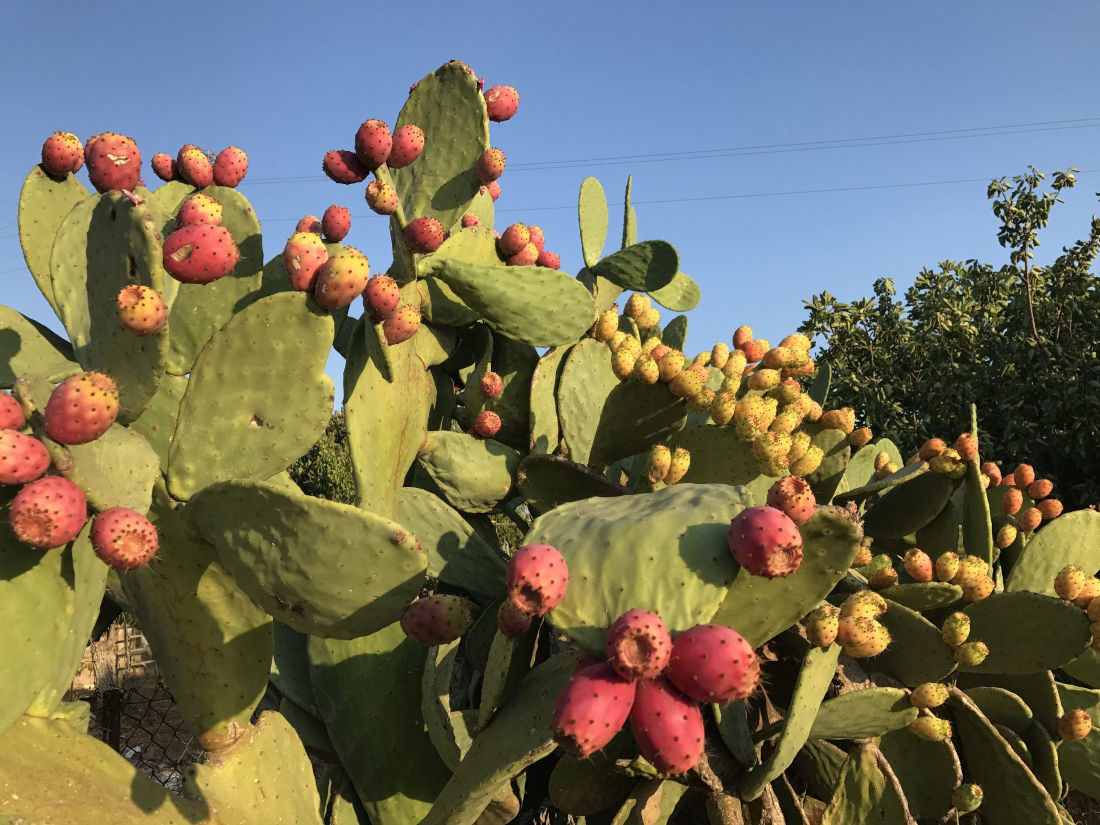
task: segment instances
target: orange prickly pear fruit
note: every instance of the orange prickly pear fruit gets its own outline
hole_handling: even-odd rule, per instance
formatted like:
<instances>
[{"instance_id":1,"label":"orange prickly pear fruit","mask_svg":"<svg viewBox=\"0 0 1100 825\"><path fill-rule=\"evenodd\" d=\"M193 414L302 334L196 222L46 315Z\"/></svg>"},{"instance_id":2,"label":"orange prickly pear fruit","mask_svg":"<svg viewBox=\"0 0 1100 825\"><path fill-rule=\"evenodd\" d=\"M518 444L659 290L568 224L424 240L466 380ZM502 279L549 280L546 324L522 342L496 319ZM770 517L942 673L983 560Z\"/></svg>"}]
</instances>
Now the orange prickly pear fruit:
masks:
<instances>
[{"instance_id":1,"label":"orange prickly pear fruit","mask_svg":"<svg viewBox=\"0 0 1100 825\"><path fill-rule=\"evenodd\" d=\"M1077 709L1066 712L1058 721L1057 726L1058 734L1063 741L1071 742L1080 740L1088 736L1092 729L1092 721L1088 712L1082 709Z\"/></svg>"},{"instance_id":2,"label":"orange prickly pear fruit","mask_svg":"<svg viewBox=\"0 0 1100 825\"><path fill-rule=\"evenodd\" d=\"M1034 469L1031 465L1024 463L1020 463L1013 472L1015 486L1022 488L1026 488L1035 481L1035 473Z\"/></svg>"},{"instance_id":3,"label":"orange prickly pear fruit","mask_svg":"<svg viewBox=\"0 0 1100 825\"><path fill-rule=\"evenodd\" d=\"M1040 513L1043 520L1051 520L1061 515L1063 511L1063 507L1062 502L1056 499L1048 498L1039 502L1036 506Z\"/></svg>"},{"instance_id":4,"label":"orange prickly pear fruit","mask_svg":"<svg viewBox=\"0 0 1100 825\"><path fill-rule=\"evenodd\" d=\"M853 431L848 437L850 445L856 448L860 448L866 445L872 440L873 436L872 430L866 426Z\"/></svg>"},{"instance_id":5,"label":"orange prickly pear fruit","mask_svg":"<svg viewBox=\"0 0 1100 825\"><path fill-rule=\"evenodd\" d=\"M963 462L968 462L975 461L978 457L978 439L971 433L964 433L959 435L955 443L955 449Z\"/></svg>"}]
</instances>

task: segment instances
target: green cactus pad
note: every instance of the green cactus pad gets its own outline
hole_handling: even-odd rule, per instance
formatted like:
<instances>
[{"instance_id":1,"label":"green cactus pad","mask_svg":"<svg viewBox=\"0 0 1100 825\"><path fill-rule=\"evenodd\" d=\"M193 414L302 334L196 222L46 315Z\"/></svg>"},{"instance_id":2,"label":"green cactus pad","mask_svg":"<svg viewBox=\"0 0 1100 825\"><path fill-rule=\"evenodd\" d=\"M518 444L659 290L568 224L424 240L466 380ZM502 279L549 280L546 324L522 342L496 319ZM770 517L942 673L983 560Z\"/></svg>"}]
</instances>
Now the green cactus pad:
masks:
<instances>
[{"instance_id":1,"label":"green cactus pad","mask_svg":"<svg viewBox=\"0 0 1100 825\"><path fill-rule=\"evenodd\" d=\"M701 290L698 284L688 275L678 271L668 284L655 290L650 290L649 294L652 299L665 308L675 312L685 312L695 308L701 300Z\"/></svg>"},{"instance_id":2,"label":"green cactus pad","mask_svg":"<svg viewBox=\"0 0 1100 825\"><path fill-rule=\"evenodd\" d=\"M903 801L899 800L893 788L877 766L873 747L862 747L850 755L842 767L838 785L824 812L821 822L825 825L859 825L872 822L893 823L906 823Z\"/></svg>"},{"instance_id":3,"label":"green cactus pad","mask_svg":"<svg viewBox=\"0 0 1100 825\"><path fill-rule=\"evenodd\" d=\"M822 429L816 424L808 423L801 428L811 436L811 443L821 448L824 456L818 468L805 479L810 484L818 503L830 502L838 490L851 455L851 449L845 435L838 430Z\"/></svg>"},{"instance_id":4,"label":"green cactus pad","mask_svg":"<svg viewBox=\"0 0 1100 825\"><path fill-rule=\"evenodd\" d=\"M561 552L569 565L570 581L564 600L550 613L553 624L591 652L604 653L606 628L618 617L634 607L658 612L673 633L707 621L721 602L737 569L727 548L726 536L731 519L748 504L741 492L725 486L681 484L652 493L616 498L598 498L565 504L536 519L524 543L549 543Z\"/></svg>"},{"instance_id":5,"label":"green cactus pad","mask_svg":"<svg viewBox=\"0 0 1100 825\"><path fill-rule=\"evenodd\" d=\"M940 821L953 806L952 789L963 779L957 772L958 759L951 742L931 742L917 737L905 728L883 735L878 745L902 786L912 815L922 821Z\"/></svg>"},{"instance_id":6,"label":"green cactus pad","mask_svg":"<svg viewBox=\"0 0 1100 825\"><path fill-rule=\"evenodd\" d=\"M518 342L498 333L490 335L488 329L483 328L487 342L482 355L468 375L463 375L465 387L458 397L471 419L484 410L492 410L501 418L501 428L493 438L517 449L526 450L529 442L530 401L532 376L540 360L537 351L530 345ZM482 375L491 370L501 378L502 390L500 396L492 400L486 399L479 390L478 383Z\"/></svg>"},{"instance_id":7,"label":"green cactus pad","mask_svg":"<svg viewBox=\"0 0 1100 825\"><path fill-rule=\"evenodd\" d=\"M994 556L993 531L989 503L985 488L981 484L981 475L977 461L968 462L964 484L963 513L962 517L964 546L967 554L977 556L992 566Z\"/></svg>"},{"instance_id":8,"label":"green cactus pad","mask_svg":"<svg viewBox=\"0 0 1100 825\"><path fill-rule=\"evenodd\" d=\"M1087 576L1094 575L1100 568L1100 513L1089 509L1063 514L1040 529L1026 545L1012 569L1005 586L1008 591L1028 591L1054 596L1053 582L1059 571L1069 564L1081 566Z\"/></svg>"},{"instance_id":9,"label":"green cactus pad","mask_svg":"<svg viewBox=\"0 0 1100 825\"><path fill-rule=\"evenodd\" d=\"M673 438L675 446L686 448L691 454L690 466L684 477L685 481L693 483L719 483L735 486L749 484L760 477L759 463L752 451L752 444L738 437L731 428L712 426L696 426L682 431Z\"/></svg>"},{"instance_id":10,"label":"green cactus pad","mask_svg":"<svg viewBox=\"0 0 1100 825\"><path fill-rule=\"evenodd\" d=\"M208 755L205 761L191 766L186 772L184 794L205 801L212 816L222 821L238 822L242 825L268 825L273 822L289 822L298 825L321 825L320 803L311 763L292 726L281 714L269 711L262 714L255 726L249 726L238 740L222 751Z\"/></svg>"},{"instance_id":11,"label":"green cactus pad","mask_svg":"<svg viewBox=\"0 0 1100 825\"><path fill-rule=\"evenodd\" d=\"M964 691L974 704L991 722L1003 725L1022 735L1032 723L1033 717L1032 711L1019 696L1007 689L994 686L974 686Z\"/></svg>"},{"instance_id":12,"label":"green cactus pad","mask_svg":"<svg viewBox=\"0 0 1100 825\"><path fill-rule=\"evenodd\" d=\"M473 825L498 792L501 786L529 766L554 750L556 745L551 737L550 722L557 696L567 681L576 661L575 656L560 654L541 664L525 678L509 702L475 740L462 763L440 793L430 811L421 821L421 825Z\"/></svg>"},{"instance_id":13,"label":"green cactus pad","mask_svg":"<svg viewBox=\"0 0 1100 825\"><path fill-rule=\"evenodd\" d=\"M484 439L462 433L443 431L430 432L416 458L448 502L458 510L476 513L489 512L508 496L514 485L516 471L522 457L518 452L492 439Z\"/></svg>"},{"instance_id":14,"label":"green cactus pad","mask_svg":"<svg viewBox=\"0 0 1100 825\"><path fill-rule=\"evenodd\" d=\"M1002 674L959 671L957 675L957 686L964 691L977 687L991 687L1002 688L1020 697L1033 714L1035 720L1051 731L1056 730L1057 720L1063 714L1052 672L1047 671L1024 674Z\"/></svg>"},{"instance_id":15,"label":"green cactus pad","mask_svg":"<svg viewBox=\"0 0 1100 825\"><path fill-rule=\"evenodd\" d=\"M1093 729L1085 738L1074 742L1063 741L1058 747L1058 760L1063 778L1072 787L1094 798L1100 798L1100 691L1059 683L1057 687L1060 698L1066 712L1074 710L1085 710L1091 716Z\"/></svg>"},{"instance_id":16,"label":"green cactus pad","mask_svg":"<svg viewBox=\"0 0 1100 825\"><path fill-rule=\"evenodd\" d=\"M50 261L55 235L72 208L92 194L72 173L59 181L46 174L41 165L36 165L29 172L22 186L18 208L18 224L20 241L27 266L43 295L59 318L63 317L54 294L54 279L63 276L51 273Z\"/></svg>"},{"instance_id":17,"label":"green cactus pad","mask_svg":"<svg viewBox=\"0 0 1100 825\"><path fill-rule=\"evenodd\" d=\"M913 582L891 586L880 591L880 595L917 612L949 606L960 600L964 592L960 586L945 582L934 582Z\"/></svg>"},{"instance_id":18,"label":"green cactus pad","mask_svg":"<svg viewBox=\"0 0 1100 825\"><path fill-rule=\"evenodd\" d=\"M538 513L546 512L561 504L597 496L615 497L628 494L626 488L610 481L602 474L560 456L532 455L523 460L517 469L517 481L520 491Z\"/></svg>"},{"instance_id":19,"label":"green cactus pad","mask_svg":"<svg viewBox=\"0 0 1100 825\"><path fill-rule=\"evenodd\" d=\"M139 432L113 424L100 438L88 443L65 448L71 459L71 465L63 468L63 474L79 486L84 492L91 507L100 511L116 506L127 507L143 514L149 509L154 482L159 476L159 459L153 448Z\"/></svg>"},{"instance_id":20,"label":"green cactus pad","mask_svg":"<svg viewBox=\"0 0 1100 825\"><path fill-rule=\"evenodd\" d=\"M637 243L637 214L631 203L632 183L632 176L628 174L624 195L623 231L620 249L624 249Z\"/></svg>"},{"instance_id":21,"label":"green cactus pad","mask_svg":"<svg viewBox=\"0 0 1100 825\"><path fill-rule=\"evenodd\" d=\"M416 287L420 296L422 319L427 322L457 326L463 326L476 322L479 317L477 313L467 307L453 290L444 282L437 278L429 276L416 281Z\"/></svg>"},{"instance_id":22,"label":"green cactus pad","mask_svg":"<svg viewBox=\"0 0 1100 825\"><path fill-rule=\"evenodd\" d=\"M308 637L278 621L273 621L273 660L269 679L278 691L305 711L315 716L320 713L317 709L309 674L309 666L307 650Z\"/></svg>"},{"instance_id":23,"label":"green cactus pad","mask_svg":"<svg viewBox=\"0 0 1100 825\"><path fill-rule=\"evenodd\" d=\"M427 323L422 323L413 339L415 349L419 357L426 367L437 366L446 362L452 354L456 339L455 332L449 328L434 326Z\"/></svg>"},{"instance_id":24,"label":"green cactus pad","mask_svg":"<svg viewBox=\"0 0 1100 825\"><path fill-rule=\"evenodd\" d=\"M916 612L899 604L887 600L888 610L878 619L891 634L891 643L883 653L870 660L870 669L885 672L911 688L923 683L940 681L957 668L952 651L943 641L940 629ZM972 633L971 639L979 638Z\"/></svg>"},{"instance_id":25,"label":"green cactus pad","mask_svg":"<svg viewBox=\"0 0 1100 825\"><path fill-rule=\"evenodd\" d=\"M483 676L476 719L476 731L483 730L489 723L497 711L506 701L511 691L530 669L530 662L533 649L533 641L526 637L516 640L510 638L498 630L493 638Z\"/></svg>"},{"instance_id":26,"label":"green cactus pad","mask_svg":"<svg viewBox=\"0 0 1100 825\"><path fill-rule=\"evenodd\" d=\"M223 214L222 225L229 231L239 251L240 257L236 266L228 275L208 284L184 284L180 286L169 316L170 343L167 370L176 376L189 373L199 353L214 333L256 297L262 283L264 263L260 224L249 202L238 190L226 187L212 186L200 191L222 204ZM281 328L273 327L277 335Z\"/></svg>"},{"instance_id":27,"label":"green cactus pad","mask_svg":"<svg viewBox=\"0 0 1100 825\"><path fill-rule=\"evenodd\" d=\"M586 264L594 274L611 282L622 289L640 292L650 292L665 287L671 283L679 271L679 257L674 247L665 241L654 240L640 242L613 253L594 264L586 260Z\"/></svg>"},{"instance_id":28,"label":"green cactus pad","mask_svg":"<svg viewBox=\"0 0 1100 825\"><path fill-rule=\"evenodd\" d=\"M962 554L960 531L960 523L953 504L948 503L937 517L927 524L917 530L915 535L917 546L922 549L934 560L947 551Z\"/></svg>"},{"instance_id":29,"label":"green cactus pad","mask_svg":"<svg viewBox=\"0 0 1100 825\"><path fill-rule=\"evenodd\" d=\"M308 712L289 698L284 696L279 702L279 712L294 730L303 745L308 748L335 755L335 750L322 721L316 716Z\"/></svg>"},{"instance_id":30,"label":"green cactus pad","mask_svg":"<svg viewBox=\"0 0 1100 825\"><path fill-rule=\"evenodd\" d=\"M949 500L954 489L954 483L946 475L930 472L919 475L909 482L887 492L870 507L864 518L864 529L866 534L876 539L901 538L912 533L930 523L937 517Z\"/></svg>"},{"instance_id":31,"label":"green cactus pad","mask_svg":"<svg viewBox=\"0 0 1100 825\"><path fill-rule=\"evenodd\" d=\"M429 649L406 638L398 622L370 636L348 641L310 638L309 645L311 676L319 707L340 760L348 772L372 823L379 825L402 825L423 820L450 774L428 737L421 711L420 681Z\"/></svg>"},{"instance_id":32,"label":"green cactus pad","mask_svg":"<svg viewBox=\"0 0 1100 825\"><path fill-rule=\"evenodd\" d=\"M809 733L810 739L862 739L876 737L908 726L918 715L918 711L910 702L906 691L889 687L876 687L845 693L822 703Z\"/></svg>"},{"instance_id":33,"label":"green cactus pad","mask_svg":"<svg viewBox=\"0 0 1100 825\"><path fill-rule=\"evenodd\" d=\"M725 706L714 704L710 706L720 738L734 757L743 767L750 768L758 764L760 760L751 737L744 700L739 700Z\"/></svg>"},{"instance_id":34,"label":"green cactus pad","mask_svg":"<svg viewBox=\"0 0 1100 825\"><path fill-rule=\"evenodd\" d=\"M796 758L795 766L801 776L805 778L809 793L821 799L829 799L839 782L840 772L847 757L846 752L825 740L809 740Z\"/></svg>"},{"instance_id":35,"label":"green cactus pad","mask_svg":"<svg viewBox=\"0 0 1100 825\"><path fill-rule=\"evenodd\" d=\"M877 475L874 466L875 459L880 452L886 452L890 461L896 463L899 468L904 467L904 460L897 446L889 438L881 438L862 447L852 455L845 472L845 476L849 491L855 491L877 480Z\"/></svg>"},{"instance_id":36,"label":"green cactus pad","mask_svg":"<svg viewBox=\"0 0 1100 825\"><path fill-rule=\"evenodd\" d=\"M269 296L238 313L212 337L199 355L180 406L179 418L169 453L169 491L177 498L186 499L204 487L222 480L266 478L289 466L320 438L331 414L334 394L333 383L324 370L333 338L333 318L313 305L305 293L289 292ZM288 387L287 393L270 393L272 386Z\"/></svg>"},{"instance_id":37,"label":"green cactus pad","mask_svg":"<svg viewBox=\"0 0 1100 825\"><path fill-rule=\"evenodd\" d=\"M478 88L476 77L457 61L451 61L420 80L400 111L394 129L411 123L421 128L425 135L424 149L415 162L403 168L388 170L399 195L405 218L409 220L419 217L435 216L446 229L459 221L479 193L481 185L474 172L477 159L489 146L488 121L484 99Z\"/></svg>"},{"instance_id":38,"label":"green cactus pad","mask_svg":"<svg viewBox=\"0 0 1100 825\"><path fill-rule=\"evenodd\" d=\"M69 344L47 328L8 307L0 305L0 388L12 388L18 376L31 373L36 373L55 383L81 371Z\"/></svg>"},{"instance_id":39,"label":"green cactus pad","mask_svg":"<svg viewBox=\"0 0 1100 825\"><path fill-rule=\"evenodd\" d=\"M1037 721L1032 721L1020 735L1031 757L1030 769L1054 800L1062 796L1064 787L1061 771L1061 761L1059 745L1055 743L1046 728Z\"/></svg>"},{"instance_id":40,"label":"green cactus pad","mask_svg":"<svg viewBox=\"0 0 1100 825\"><path fill-rule=\"evenodd\" d=\"M1091 687L1100 688L1100 652L1089 649L1073 661L1063 666L1063 670L1077 680L1082 682Z\"/></svg>"},{"instance_id":41,"label":"green cactus pad","mask_svg":"<svg viewBox=\"0 0 1100 825\"><path fill-rule=\"evenodd\" d=\"M835 673L841 649L837 644L827 649L812 648L805 654L782 731L768 759L760 765L748 771L738 783L738 794L742 799L751 800L758 799L768 784L782 774L791 764L811 734L817 714Z\"/></svg>"},{"instance_id":42,"label":"green cactus pad","mask_svg":"<svg viewBox=\"0 0 1100 825\"><path fill-rule=\"evenodd\" d=\"M556 392L566 355L572 350L568 347L557 347L549 350L541 357L532 375L530 384L529 423L530 434L529 446L531 454L550 454L557 449L560 439L560 432L557 409Z\"/></svg>"},{"instance_id":43,"label":"green cactus pad","mask_svg":"<svg viewBox=\"0 0 1100 825\"><path fill-rule=\"evenodd\" d=\"M430 648L425 661L421 682L421 710L428 734L440 758L452 773L458 767L472 743L472 723L467 724L467 715L476 719L477 711L452 711L450 696L460 640Z\"/></svg>"},{"instance_id":44,"label":"green cactus pad","mask_svg":"<svg viewBox=\"0 0 1100 825\"><path fill-rule=\"evenodd\" d=\"M561 432L573 461L584 464L589 462L602 409L609 395L620 383L611 370L611 353L606 345L593 339L584 339L571 348L560 369L560 377L557 382L557 405L561 428Z\"/></svg>"},{"instance_id":45,"label":"green cactus pad","mask_svg":"<svg viewBox=\"0 0 1100 825\"><path fill-rule=\"evenodd\" d=\"M577 340L590 328L595 318L595 304L591 295L580 282L565 273L543 267L509 267L469 262L453 258L433 259L428 273L449 285L463 302L472 309L494 329L516 340L540 347L565 345ZM545 312L548 306L555 307L552 313Z\"/></svg>"},{"instance_id":46,"label":"green cactus pad","mask_svg":"<svg viewBox=\"0 0 1100 825\"><path fill-rule=\"evenodd\" d=\"M621 802L634 784L633 780L615 770L615 759L630 756L630 744L617 737L611 744L583 760L567 754L562 755L554 766L548 781L548 791L551 802L559 810L577 816L588 816L605 810Z\"/></svg>"},{"instance_id":47,"label":"green cactus pad","mask_svg":"<svg viewBox=\"0 0 1100 825\"><path fill-rule=\"evenodd\" d=\"M837 495L834 503L841 504L850 502L860 503L875 495L882 495L896 487L913 481L931 472L927 462L918 463L901 466L898 471L882 479L875 478L863 486Z\"/></svg>"},{"instance_id":48,"label":"green cactus pad","mask_svg":"<svg viewBox=\"0 0 1100 825\"><path fill-rule=\"evenodd\" d=\"M217 550L222 563L235 578L239 587L270 615L294 629L314 636L346 639L369 635L398 620L425 582L426 555L414 536L402 525L353 506L297 494L265 482L233 481L211 485L191 500L186 511L193 524Z\"/></svg>"},{"instance_id":49,"label":"green cactus pad","mask_svg":"<svg viewBox=\"0 0 1100 825\"><path fill-rule=\"evenodd\" d=\"M989 656L979 665L960 669L996 673L1027 673L1052 669L1070 662L1088 648L1091 638L1088 619L1080 608L1056 598L1023 591L993 594L968 606L964 611L971 619L970 640L984 641L989 646ZM1026 622L1026 632L1022 632L1022 622Z\"/></svg>"},{"instance_id":50,"label":"green cactus pad","mask_svg":"<svg viewBox=\"0 0 1100 825\"><path fill-rule=\"evenodd\" d=\"M662 342L668 346L677 349L683 350L686 345L688 326L688 318L684 315L678 315L669 321L661 332Z\"/></svg>"},{"instance_id":51,"label":"green cactus pad","mask_svg":"<svg viewBox=\"0 0 1100 825\"><path fill-rule=\"evenodd\" d=\"M844 576L858 549L861 536L858 525L836 508L822 508L800 530L803 540L803 561L795 572L785 577L769 579L740 570L726 597L710 621L732 627L744 636L753 647L759 647L815 608Z\"/></svg>"},{"instance_id":52,"label":"green cactus pad","mask_svg":"<svg viewBox=\"0 0 1100 825\"><path fill-rule=\"evenodd\" d=\"M956 689L952 689L950 701L956 734L961 740L970 780L980 785L985 793L981 809L983 820L1006 825L1061 825L1056 806L1046 791L1020 758L968 697Z\"/></svg>"},{"instance_id":53,"label":"green cactus pad","mask_svg":"<svg viewBox=\"0 0 1100 825\"><path fill-rule=\"evenodd\" d=\"M586 177L581 184L578 201L578 217L583 257L586 267L592 269L600 261L607 237L609 221L608 205L603 188L598 179L591 177Z\"/></svg>"},{"instance_id":54,"label":"green cactus pad","mask_svg":"<svg viewBox=\"0 0 1100 825\"><path fill-rule=\"evenodd\" d=\"M142 435L155 452L162 472L167 472L170 445L175 429L181 402L188 385L187 378L166 373L161 379L156 392L139 418L130 425L131 429Z\"/></svg>"}]
</instances>

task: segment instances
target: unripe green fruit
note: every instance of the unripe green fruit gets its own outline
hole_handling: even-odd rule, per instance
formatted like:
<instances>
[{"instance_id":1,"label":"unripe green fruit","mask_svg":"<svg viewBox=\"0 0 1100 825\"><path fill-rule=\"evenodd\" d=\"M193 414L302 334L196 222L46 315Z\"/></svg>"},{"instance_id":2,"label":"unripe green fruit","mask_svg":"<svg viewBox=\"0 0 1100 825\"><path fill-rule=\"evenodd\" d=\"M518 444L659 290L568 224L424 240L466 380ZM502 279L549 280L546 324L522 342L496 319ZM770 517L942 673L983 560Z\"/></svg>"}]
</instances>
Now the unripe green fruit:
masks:
<instances>
[{"instance_id":1,"label":"unripe green fruit","mask_svg":"<svg viewBox=\"0 0 1100 825\"><path fill-rule=\"evenodd\" d=\"M962 665L972 667L979 665L986 659L989 653L989 648L984 642L978 641L968 641L957 647L954 654L956 662Z\"/></svg>"},{"instance_id":2,"label":"unripe green fruit","mask_svg":"<svg viewBox=\"0 0 1100 825\"><path fill-rule=\"evenodd\" d=\"M934 742L944 742L951 738L952 728L949 721L932 716L922 716L912 722L908 727L911 732L923 739Z\"/></svg>"},{"instance_id":3,"label":"unripe green fruit","mask_svg":"<svg viewBox=\"0 0 1100 825\"><path fill-rule=\"evenodd\" d=\"M946 702L949 695L948 687L936 681L919 685L913 689L909 696L912 706L916 708L937 708Z\"/></svg>"},{"instance_id":4,"label":"unripe green fruit","mask_svg":"<svg viewBox=\"0 0 1100 825\"><path fill-rule=\"evenodd\" d=\"M956 648L965 643L969 637L970 629L970 617L963 613L957 612L949 616L944 620L941 632L944 641L948 646Z\"/></svg>"},{"instance_id":5,"label":"unripe green fruit","mask_svg":"<svg viewBox=\"0 0 1100 825\"><path fill-rule=\"evenodd\" d=\"M971 813L976 810L981 806L984 796L982 789L977 784L969 783L965 783L954 790L953 795L953 803L958 813L963 814Z\"/></svg>"}]
</instances>

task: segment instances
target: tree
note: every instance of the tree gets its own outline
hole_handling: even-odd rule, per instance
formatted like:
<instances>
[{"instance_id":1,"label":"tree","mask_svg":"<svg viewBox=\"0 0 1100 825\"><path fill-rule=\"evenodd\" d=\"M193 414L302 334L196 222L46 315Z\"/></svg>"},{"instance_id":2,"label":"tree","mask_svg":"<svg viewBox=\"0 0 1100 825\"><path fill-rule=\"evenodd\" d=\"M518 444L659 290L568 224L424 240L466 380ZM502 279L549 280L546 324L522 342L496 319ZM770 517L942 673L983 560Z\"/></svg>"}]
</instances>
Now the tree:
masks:
<instances>
[{"instance_id":1,"label":"tree","mask_svg":"<svg viewBox=\"0 0 1100 825\"><path fill-rule=\"evenodd\" d=\"M347 432L343 412L339 411L333 414L321 439L289 469L291 477L306 494L352 505L357 501L357 489L354 477Z\"/></svg>"}]
</instances>

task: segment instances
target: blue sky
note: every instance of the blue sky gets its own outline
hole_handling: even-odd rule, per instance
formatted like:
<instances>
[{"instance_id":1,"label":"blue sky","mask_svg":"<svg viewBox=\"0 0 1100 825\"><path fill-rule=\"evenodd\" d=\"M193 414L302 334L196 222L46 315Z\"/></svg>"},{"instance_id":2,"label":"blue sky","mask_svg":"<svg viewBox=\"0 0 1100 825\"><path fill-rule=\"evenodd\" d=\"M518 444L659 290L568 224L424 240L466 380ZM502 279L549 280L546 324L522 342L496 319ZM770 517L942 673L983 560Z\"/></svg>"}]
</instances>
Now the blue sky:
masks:
<instances>
[{"instance_id":1,"label":"blue sky","mask_svg":"<svg viewBox=\"0 0 1100 825\"><path fill-rule=\"evenodd\" d=\"M5 123L0 169L0 301L60 329L23 266L14 223L19 187L47 135L61 128L86 137L109 129L134 136L146 158L191 142L215 151L233 143L250 153L250 172L240 189L252 201L265 229L265 256L279 252L298 217L341 202L356 216L349 237L381 272L391 260L384 220L366 210L361 188L333 185L319 171L326 150L350 147L357 124L372 116L393 122L411 83L452 57L468 62L489 84L510 83L522 94L518 117L491 127L492 142L508 154L497 228L514 221L540 224L569 273L582 266L575 208L578 185L587 174L599 177L614 204L632 172L641 238L668 239L680 252L682 269L701 282L705 302L690 314L689 350L705 349L744 322L775 342L805 319L802 300L825 288L846 301L869 293L874 278L891 275L904 289L921 268L947 258L1006 261L984 191L989 177L1022 173L1029 162L1047 172L1073 165L1084 170L1042 238L1040 263L1086 233L1100 187L1100 93L1096 83L1100 4L1087 0L1038 5L1024 2L828 3L609 2L499 3L344 4L329 11L296 3L193 2L187 5L116 2L108 13L86 2L51 2L48 22L35 4L11 4L0 45Z\"/></svg>"}]
</instances>

